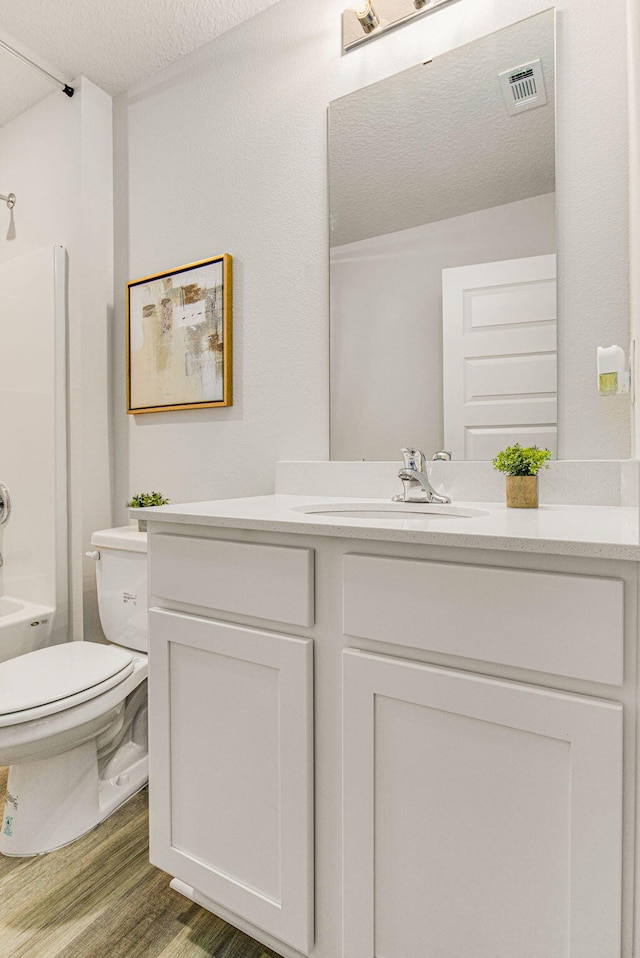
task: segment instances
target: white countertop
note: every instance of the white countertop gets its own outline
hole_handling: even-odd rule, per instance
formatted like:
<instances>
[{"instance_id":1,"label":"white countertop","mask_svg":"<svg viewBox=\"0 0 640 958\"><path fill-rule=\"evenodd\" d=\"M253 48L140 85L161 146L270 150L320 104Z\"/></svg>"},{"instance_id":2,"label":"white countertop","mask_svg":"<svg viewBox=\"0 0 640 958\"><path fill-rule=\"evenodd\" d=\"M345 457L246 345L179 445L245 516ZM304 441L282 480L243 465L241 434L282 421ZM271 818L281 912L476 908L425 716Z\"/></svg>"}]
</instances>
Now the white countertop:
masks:
<instances>
[{"instance_id":1,"label":"white countertop","mask_svg":"<svg viewBox=\"0 0 640 958\"><path fill-rule=\"evenodd\" d=\"M273 495L199 502L131 510L130 517L171 523L372 540L537 553L640 561L639 519L637 507L546 505L531 510L508 509L502 504L482 502L453 503L457 507L485 511L485 515L469 518L434 515L410 518L395 514L383 519L339 518L296 511L301 507L343 505L388 504L389 500L286 495Z\"/></svg>"}]
</instances>

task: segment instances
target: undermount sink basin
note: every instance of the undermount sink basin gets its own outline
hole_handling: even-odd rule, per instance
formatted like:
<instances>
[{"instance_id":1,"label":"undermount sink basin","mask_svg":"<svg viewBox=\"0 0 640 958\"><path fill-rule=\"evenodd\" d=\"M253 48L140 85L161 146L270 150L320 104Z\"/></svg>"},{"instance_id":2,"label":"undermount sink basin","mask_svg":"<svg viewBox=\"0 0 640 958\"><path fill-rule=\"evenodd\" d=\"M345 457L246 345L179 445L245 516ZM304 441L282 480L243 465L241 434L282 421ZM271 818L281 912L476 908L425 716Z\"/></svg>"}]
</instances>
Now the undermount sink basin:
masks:
<instances>
[{"instance_id":1,"label":"undermount sink basin","mask_svg":"<svg viewBox=\"0 0 640 958\"><path fill-rule=\"evenodd\" d=\"M426 503L364 502L359 503L315 504L295 507L295 511L301 512L305 514L346 519L367 519L396 521L400 519L425 520L447 517L472 518L489 515L483 510L466 508L447 504Z\"/></svg>"}]
</instances>

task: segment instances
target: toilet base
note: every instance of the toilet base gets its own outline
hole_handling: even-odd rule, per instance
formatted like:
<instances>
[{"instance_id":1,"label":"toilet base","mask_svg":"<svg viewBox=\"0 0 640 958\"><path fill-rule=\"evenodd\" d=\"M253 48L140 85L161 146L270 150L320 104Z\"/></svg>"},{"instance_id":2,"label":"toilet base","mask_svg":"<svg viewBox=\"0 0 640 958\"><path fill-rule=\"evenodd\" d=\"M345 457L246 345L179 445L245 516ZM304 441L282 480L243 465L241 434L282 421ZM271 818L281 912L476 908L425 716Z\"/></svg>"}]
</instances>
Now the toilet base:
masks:
<instances>
[{"instance_id":1,"label":"toilet base","mask_svg":"<svg viewBox=\"0 0 640 958\"><path fill-rule=\"evenodd\" d=\"M148 756L142 747L138 756L130 753L126 770L111 778L99 780L95 739L51 758L10 766L6 800L0 835L0 854L11 857L30 857L47 853L70 843L90 831L145 785L148 779Z\"/></svg>"}]
</instances>

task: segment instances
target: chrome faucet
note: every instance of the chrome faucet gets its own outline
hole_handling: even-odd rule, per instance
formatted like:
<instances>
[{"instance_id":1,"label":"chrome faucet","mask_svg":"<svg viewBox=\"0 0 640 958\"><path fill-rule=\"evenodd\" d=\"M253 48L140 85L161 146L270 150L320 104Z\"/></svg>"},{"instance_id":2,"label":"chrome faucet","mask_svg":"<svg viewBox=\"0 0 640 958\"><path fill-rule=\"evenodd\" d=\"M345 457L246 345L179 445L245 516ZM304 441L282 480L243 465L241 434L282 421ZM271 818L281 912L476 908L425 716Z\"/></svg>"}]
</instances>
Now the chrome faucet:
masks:
<instances>
[{"instance_id":1,"label":"chrome faucet","mask_svg":"<svg viewBox=\"0 0 640 958\"><path fill-rule=\"evenodd\" d=\"M404 490L403 494L394 496L392 501L399 502L427 502L444 504L452 502L450 498L439 494L434 490L427 475L426 458L422 451L412 448L402 448L402 453L404 461L403 467L399 470L398 475L403 484ZM441 454L436 454L436 458L445 458Z\"/></svg>"}]
</instances>

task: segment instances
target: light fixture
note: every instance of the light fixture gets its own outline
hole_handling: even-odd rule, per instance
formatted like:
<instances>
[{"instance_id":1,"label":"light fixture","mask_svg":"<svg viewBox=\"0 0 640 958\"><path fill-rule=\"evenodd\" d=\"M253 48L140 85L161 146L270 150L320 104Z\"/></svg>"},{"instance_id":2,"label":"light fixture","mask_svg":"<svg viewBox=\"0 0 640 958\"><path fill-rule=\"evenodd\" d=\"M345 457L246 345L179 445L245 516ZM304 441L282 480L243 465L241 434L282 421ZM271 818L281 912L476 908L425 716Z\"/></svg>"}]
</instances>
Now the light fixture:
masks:
<instances>
[{"instance_id":1,"label":"light fixture","mask_svg":"<svg viewBox=\"0 0 640 958\"><path fill-rule=\"evenodd\" d=\"M371 0L363 0L358 6L354 8L354 12L362 27L365 34L370 34L380 26L380 21L372 5Z\"/></svg>"},{"instance_id":2,"label":"light fixture","mask_svg":"<svg viewBox=\"0 0 640 958\"><path fill-rule=\"evenodd\" d=\"M365 42L383 35L387 31L404 25L416 19L433 13L441 7L454 2L454 0L355 0L354 5L344 10L342 15L343 49L345 53Z\"/></svg>"}]
</instances>

